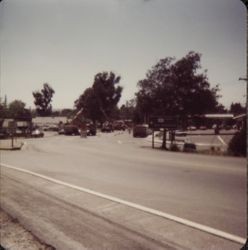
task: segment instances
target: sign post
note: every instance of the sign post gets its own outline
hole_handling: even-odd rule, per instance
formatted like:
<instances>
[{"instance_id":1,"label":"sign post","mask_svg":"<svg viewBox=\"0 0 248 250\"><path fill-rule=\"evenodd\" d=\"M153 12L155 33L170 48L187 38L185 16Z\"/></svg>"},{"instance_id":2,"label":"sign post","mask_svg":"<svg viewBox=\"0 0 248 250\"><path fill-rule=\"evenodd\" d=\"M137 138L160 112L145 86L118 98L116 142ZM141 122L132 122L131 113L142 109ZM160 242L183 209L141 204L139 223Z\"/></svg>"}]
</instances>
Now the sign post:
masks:
<instances>
[{"instance_id":1,"label":"sign post","mask_svg":"<svg viewBox=\"0 0 248 250\"><path fill-rule=\"evenodd\" d=\"M151 117L149 121L149 127L153 129L152 146L153 149L154 147L154 130L163 129L163 140L162 147L163 149L167 149L166 146L166 135L168 130L172 131L176 129L177 127L177 117L173 116L167 116L163 117Z\"/></svg>"},{"instance_id":2,"label":"sign post","mask_svg":"<svg viewBox=\"0 0 248 250\"><path fill-rule=\"evenodd\" d=\"M11 146L13 149L14 145L14 133L15 135L17 125L15 121L10 121L8 124L8 128L11 135Z\"/></svg>"},{"instance_id":3,"label":"sign post","mask_svg":"<svg viewBox=\"0 0 248 250\"><path fill-rule=\"evenodd\" d=\"M163 149L167 150L166 145L166 133L167 131L165 127L163 130L163 138L162 149Z\"/></svg>"},{"instance_id":4,"label":"sign post","mask_svg":"<svg viewBox=\"0 0 248 250\"><path fill-rule=\"evenodd\" d=\"M152 148L154 148L154 128L152 131Z\"/></svg>"}]
</instances>

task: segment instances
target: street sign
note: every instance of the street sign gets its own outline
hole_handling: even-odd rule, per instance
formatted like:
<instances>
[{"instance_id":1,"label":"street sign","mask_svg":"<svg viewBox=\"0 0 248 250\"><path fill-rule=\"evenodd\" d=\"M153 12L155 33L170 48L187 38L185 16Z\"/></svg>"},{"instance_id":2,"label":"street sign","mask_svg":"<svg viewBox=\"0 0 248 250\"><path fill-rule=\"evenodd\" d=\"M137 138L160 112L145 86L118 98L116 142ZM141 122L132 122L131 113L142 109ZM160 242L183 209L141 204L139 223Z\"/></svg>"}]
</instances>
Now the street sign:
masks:
<instances>
[{"instance_id":1,"label":"street sign","mask_svg":"<svg viewBox=\"0 0 248 250\"><path fill-rule=\"evenodd\" d=\"M16 122L14 121L9 121L8 124L8 129L11 134L14 134L16 132L17 126Z\"/></svg>"},{"instance_id":2,"label":"street sign","mask_svg":"<svg viewBox=\"0 0 248 250\"><path fill-rule=\"evenodd\" d=\"M174 116L166 116L164 117L151 117L149 120L149 127L153 129L165 128L170 129L175 129L177 126L177 118Z\"/></svg>"}]
</instances>

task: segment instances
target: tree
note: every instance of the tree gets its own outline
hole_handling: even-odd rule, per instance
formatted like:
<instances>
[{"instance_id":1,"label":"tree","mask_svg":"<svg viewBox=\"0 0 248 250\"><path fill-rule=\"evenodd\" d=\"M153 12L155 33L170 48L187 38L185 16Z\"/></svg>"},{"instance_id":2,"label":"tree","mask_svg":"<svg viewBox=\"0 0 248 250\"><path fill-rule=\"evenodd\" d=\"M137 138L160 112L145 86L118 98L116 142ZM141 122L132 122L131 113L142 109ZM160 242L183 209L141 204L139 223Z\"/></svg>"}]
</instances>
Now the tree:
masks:
<instances>
[{"instance_id":1,"label":"tree","mask_svg":"<svg viewBox=\"0 0 248 250\"><path fill-rule=\"evenodd\" d=\"M136 93L137 101L137 105L136 109L145 115L145 119L151 115L176 115L183 116L215 112L218 110L218 101L217 103L219 89L218 85L211 89L207 78L206 71L200 72L201 66L200 62L201 54L194 52L189 52L186 56L175 62L175 58L168 57L161 60L146 73L146 78L138 82L139 91Z\"/></svg>"},{"instance_id":2,"label":"tree","mask_svg":"<svg viewBox=\"0 0 248 250\"><path fill-rule=\"evenodd\" d=\"M84 116L90 119L95 123L97 120L101 120L102 116L102 114L100 108L98 104L97 97L92 87L88 88L87 88L81 96L75 101L75 105L77 110L83 109L83 112Z\"/></svg>"},{"instance_id":3,"label":"tree","mask_svg":"<svg viewBox=\"0 0 248 250\"><path fill-rule=\"evenodd\" d=\"M11 118L19 120L32 120L31 111L25 108L26 104L23 102L19 100L13 100L8 106L8 117Z\"/></svg>"},{"instance_id":4,"label":"tree","mask_svg":"<svg viewBox=\"0 0 248 250\"><path fill-rule=\"evenodd\" d=\"M61 113L59 114L62 116L71 117L75 115L75 111L71 109L62 109Z\"/></svg>"},{"instance_id":5,"label":"tree","mask_svg":"<svg viewBox=\"0 0 248 250\"><path fill-rule=\"evenodd\" d=\"M85 116L90 119L94 122L98 121L102 122L110 119L113 114L116 110L116 108L121 96L122 88L121 86L117 86L121 80L120 76L116 76L113 72L107 73L109 72L104 72L96 74L92 87L86 89L82 95L75 101L75 105L78 110L82 109Z\"/></svg>"},{"instance_id":6,"label":"tree","mask_svg":"<svg viewBox=\"0 0 248 250\"><path fill-rule=\"evenodd\" d=\"M247 134L247 130L246 123L241 130L242 131L237 132L233 137L230 142L228 146L228 152L236 156L246 156L247 148L247 140L246 142Z\"/></svg>"},{"instance_id":7,"label":"tree","mask_svg":"<svg viewBox=\"0 0 248 250\"><path fill-rule=\"evenodd\" d=\"M216 107L215 111L217 112L215 113L223 114L224 113L228 113L228 111L225 107L225 106L219 103Z\"/></svg>"},{"instance_id":8,"label":"tree","mask_svg":"<svg viewBox=\"0 0 248 250\"><path fill-rule=\"evenodd\" d=\"M231 103L230 108L230 113L234 113L232 114L237 115L244 113L246 113L246 108L244 107L239 103Z\"/></svg>"},{"instance_id":9,"label":"tree","mask_svg":"<svg viewBox=\"0 0 248 250\"><path fill-rule=\"evenodd\" d=\"M7 102L7 98L5 95L5 98L3 102L2 101L1 97L0 99L0 118L6 118L8 117Z\"/></svg>"},{"instance_id":10,"label":"tree","mask_svg":"<svg viewBox=\"0 0 248 250\"><path fill-rule=\"evenodd\" d=\"M41 91L37 91L33 92L34 102L38 115L43 116L47 116L51 115L52 111L52 107L51 103L53 95L55 92L52 88L48 83L44 83L43 85L43 89Z\"/></svg>"},{"instance_id":11,"label":"tree","mask_svg":"<svg viewBox=\"0 0 248 250\"><path fill-rule=\"evenodd\" d=\"M135 105L135 101L133 98L132 100L128 101L120 107L120 118L126 120L133 120L134 116Z\"/></svg>"}]
</instances>

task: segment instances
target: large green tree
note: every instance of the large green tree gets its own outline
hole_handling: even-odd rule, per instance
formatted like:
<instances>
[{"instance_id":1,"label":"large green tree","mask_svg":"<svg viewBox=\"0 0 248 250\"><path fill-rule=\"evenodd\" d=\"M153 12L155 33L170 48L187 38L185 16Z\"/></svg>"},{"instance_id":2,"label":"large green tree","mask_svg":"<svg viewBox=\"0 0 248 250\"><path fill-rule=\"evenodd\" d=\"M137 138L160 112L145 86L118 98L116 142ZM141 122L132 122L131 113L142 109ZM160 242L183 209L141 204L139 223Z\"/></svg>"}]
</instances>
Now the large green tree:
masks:
<instances>
[{"instance_id":1,"label":"large green tree","mask_svg":"<svg viewBox=\"0 0 248 250\"><path fill-rule=\"evenodd\" d=\"M83 109L83 114L88 118L94 121L94 122L98 121L102 122L110 119L115 112L119 101L121 97L122 87L118 85L120 81L121 77L116 75L112 72L103 72L95 75L94 82L92 87L86 89L82 95L75 101L75 105L78 110Z\"/></svg>"},{"instance_id":2,"label":"large green tree","mask_svg":"<svg viewBox=\"0 0 248 250\"><path fill-rule=\"evenodd\" d=\"M15 100L10 103L9 102L8 109L8 117L11 118L19 120L30 120L32 119L31 112L30 110L25 108L26 104L23 102L19 100Z\"/></svg>"},{"instance_id":3,"label":"large green tree","mask_svg":"<svg viewBox=\"0 0 248 250\"><path fill-rule=\"evenodd\" d=\"M234 114L234 115L238 115L244 113L246 113L246 108L239 103L231 103L230 108L230 112Z\"/></svg>"},{"instance_id":4,"label":"large green tree","mask_svg":"<svg viewBox=\"0 0 248 250\"><path fill-rule=\"evenodd\" d=\"M67 109L62 109L60 115L61 116L65 116L69 118L69 117L73 117L75 114L75 110L66 108Z\"/></svg>"},{"instance_id":5,"label":"large green tree","mask_svg":"<svg viewBox=\"0 0 248 250\"><path fill-rule=\"evenodd\" d=\"M146 73L146 78L138 82L139 91L136 93L137 101L137 105L136 109L146 117L153 115L176 115L183 116L213 112L216 112L219 108L217 99L219 90L218 86L211 88L207 76L206 71L202 71L200 62L201 54L194 52L189 52L186 56L181 59L176 61L175 58L168 57L161 60Z\"/></svg>"},{"instance_id":6,"label":"large green tree","mask_svg":"<svg viewBox=\"0 0 248 250\"><path fill-rule=\"evenodd\" d=\"M52 111L52 107L51 102L52 102L52 98L55 92L51 86L47 83L44 83L42 88L41 91L37 91L33 92L34 102L34 103L36 107L37 114L41 116L47 116L51 115Z\"/></svg>"},{"instance_id":7,"label":"large green tree","mask_svg":"<svg viewBox=\"0 0 248 250\"><path fill-rule=\"evenodd\" d=\"M126 103L121 106L119 111L120 115L121 120L122 119L129 120L133 120L134 116L135 106L135 99L130 99L132 100L126 101Z\"/></svg>"},{"instance_id":8,"label":"large green tree","mask_svg":"<svg viewBox=\"0 0 248 250\"><path fill-rule=\"evenodd\" d=\"M231 154L238 156L246 156L247 152L247 128L246 123L241 130L242 131L239 131L234 135L229 143L228 148L228 152Z\"/></svg>"},{"instance_id":9,"label":"large green tree","mask_svg":"<svg viewBox=\"0 0 248 250\"><path fill-rule=\"evenodd\" d=\"M8 117L7 102L7 98L6 95L4 101L3 102L0 96L0 118L6 118Z\"/></svg>"}]
</instances>

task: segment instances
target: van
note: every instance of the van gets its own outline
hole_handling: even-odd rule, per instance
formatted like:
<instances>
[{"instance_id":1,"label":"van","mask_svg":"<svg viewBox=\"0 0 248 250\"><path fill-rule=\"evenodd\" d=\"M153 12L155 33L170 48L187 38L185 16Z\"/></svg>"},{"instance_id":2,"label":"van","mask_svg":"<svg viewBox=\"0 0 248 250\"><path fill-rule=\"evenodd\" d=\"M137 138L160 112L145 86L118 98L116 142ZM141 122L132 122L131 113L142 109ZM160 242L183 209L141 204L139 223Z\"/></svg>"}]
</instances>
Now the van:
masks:
<instances>
[{"instance_id":1,"label":"van","mask_svg":"<svg viewBox=\"0 0 248 250\"><path fill-rule=\"evenodd\" d=\"M152 132L149 128L147 124L137 124L139 125L135 125L133 129L133 137L139 137L143 138L148 136Z\"/></svg>"}]
</instances>

